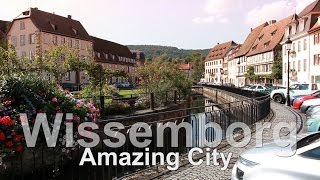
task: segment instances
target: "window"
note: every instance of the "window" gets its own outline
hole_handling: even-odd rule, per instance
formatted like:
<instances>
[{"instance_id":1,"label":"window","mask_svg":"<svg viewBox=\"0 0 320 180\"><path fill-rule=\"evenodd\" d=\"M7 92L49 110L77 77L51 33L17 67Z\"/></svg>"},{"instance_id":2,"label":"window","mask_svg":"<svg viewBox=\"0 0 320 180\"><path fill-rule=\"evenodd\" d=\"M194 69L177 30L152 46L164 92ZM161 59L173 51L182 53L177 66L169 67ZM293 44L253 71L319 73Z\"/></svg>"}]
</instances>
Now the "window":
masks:
<instances>
[{"instance_id":1,"label":"window","mask_svg":"<svg viewBox=\"0 0 320 180\"><path fill-rule=\"evenodd\" d=\"M319 34L315 34L314 37L314 45L319 44Z\"/></svg>"},{"instance_id":2,"label":"window","mask_svg":"<svg viewBox=\"0 0 320 180\"><path fill-rule=\"evenodd\" d=\"M303 65L304 63L303 67L303 71L306 72L307 68L307 61L308 60L304 59L304 61Z\"/></svg>"},{"instance_id":3,"label":"window","mask_svg":"<svg viewBox=\"0 0 320 180\"><path fill-rule=\"evenodd\" d=\"M293 43L292 46L292 51L295 51L295 43Z\"/></svg>"},{"instance_id":4,"label":"window","mask_svg":"<svg viewBox=\"0 0 320 180\"><path fill-rule=\"evenodd\" d=\"M75 35L78 35L78 30L77 30L73 28L72 29Z\"/></svg>"},{"instance_id":5,"label":"window","mask_svg":"<svg viewBox=\"0 0 320 180\"><path fill-rule=\"evenodd\" d=\"M284 73L287 73L287 63L284 63Z\"/></svg>"},{"instance_id":6,"label":"window","mask_svg":"<svg viewBox=\"0 0 320 180\"><path fill-rule=\"evenodd\" d=\"M63 45L65 44L65 38L63 36L60 41L62 46Z\"/></svg>"},{"instance_id":7,"label":"window","mask_svg":"<svg viewBox=\"0 0 320 180\"><path fill-rule=\"evenodd\" d=\"M29 57L30 59L34 59L34 52L32 51L29 52Z\"/></svg>"},{"instance_id":8,"label":"window","mask_svg":"<svg viewBox=\"0 0 320 180\"><path fill-rule=\"evenodd\" d=\"M35 43L36 35L34 34L30 34L29 37L29 44L35 44L36 42Z\"/></svg>"},{"instance_id":9,"label":"window","mask_svg":"<svg viewBox=\"0 0 320 180\"><path fill-rule=\"evenodd\" d=\"M57 30L57 26L51 23L52 28L55 30Z\"/></svg>"},{"instance_id":10,"label":"window","mask_svg":"<svg viewBox=\"0 0 320 180\"><path fill-rule=\"evenodd\" d=\"M25 35L20 35L20 46L24 46L25 44Z\"/></svg>"},{"instance_id":11,"label":"window","mask_svg":"<svg viewBox=\"0 0 320 180\"><path fill-rule=\"evenodd\" d=\"M70 72L67 72L65 75L65 79L66 81L70 81L70 74L71 76Z\"/></svg>"},{"instance_id":12,"label":"window","mask_svg":"<svg viewBox=\"0 0 320 180\"><path fill-rule=\"evenodd\" d=\"M301 62L302 61L298 60L298 72L302 71L301 70Z\"/></svg>"},{"instance_id":13,"label":"window","mask_svg":"<svg viewBox=\"0 0 320 180\"><path fill-rule=\"evenodd\" d=\"M316 54L315 56L314 54L314 65L320 65L320 54Z\"/></svg>"},{"instance_id":14,"label":"window","mask_svg":"<svg viewBox=\"0 0 320 180\"><path fill-rule=\"evenodd\" d=\"M301 154L301 155L305 157L314 159L319 160L320 160L320 147L315 147L317 148L312 149Z\"/></svg>"},{"instance_id":15,"label":"window","mask_svg":"<svg viewBox=\"0 0 320 180\"><path fill-rule=\"evenodd\" d=\"M57 45L57 40L58 42L57 38L58 37L54 35L52 40L53 44Z\"/></svg>"},{"instance_id":16,"label":"window","mask_svg":"<svg viewBox=\"0 0 320 180\"><path fill-rule=\"evenodd\" d=\"M24 51L21 52L21 57L24 58L26 57L26 52Z\"/></svg>"},{"instance_id":17,"label":"window","mask_svg":"<svg viewBox=\"0 0 320 180\"><path fill-rule=\"evenodd\" d=\"M291 69L295 70L295 60L293 63L293 68Z\"/></svg>"},{"instance_id":18,"label":"window","mask_svg":"<svg viewBox=\"0 0 320 180\"><path fill-rule=\"evenodd\" d=\"M299 90L308 90L309 88L309 84L301 84L299 88Z\"/></svg>"},{"instance_id":19,"label":"window","mask_svg":"<svg viewBox=\"0 0 320 180\"><path fill-rule=\"evenodd\" d=\"M302 51L301 50L301 41L298 41L298 52Z\"/></svg>"},{"instance_id":20,"label":"window","mask_svg":"<svg viewBox=\"0 0 320 180\"><path fill-rule=\"evenodd\" d=\"M16 36L12 36L11 39L12 43L16 48L17 44L17 37Z\"/></svg>"},{"instance_id":21,"label":"window","mask_svg":"<svg viewBox=\"0 0 320 180\"><path fill-rule=\"evenodd\" d=\"M283 50L285 55L287 55L287 46L284 46L284 50Z\"/></svg>"},{"instance_id":22,"label":"window","mask_svg":"<svg viewBox=\"0 0 320 180\"><path fill-rule=\"evenodd\" d=\"M304 39L304 44L303 49L306 50L307 50L307 41L308 40Z\"/></svg>"},{"instance_id":23,"label":"window","mask_svg":"<svg viewBox=\"0 0 320 180\"><path fill-rule=\"evenodd\" d=\"M20 21L20 30L24 30L25 29L25 25L24 21Z\"/></svg>"},{"instance_id":24,"label":"window","mask_svg":"<svg viewBox=\"0 0 320 180\"><path fill-rule=\"evenodd\" d=\"M76 48L78 49L79 47L79 40L75 40L75 45L74 43L75 47Z\"/></svg>"},{"instance_id":25,"label":"window","mask_svg":"<svg viewBox=\"0 0 320 180\"><path fill-rule=\"evenodd\" d=\"M68 45L71 49L72 47L72 39L69 39L68 41Z\"/></svg>"}]
</instances>

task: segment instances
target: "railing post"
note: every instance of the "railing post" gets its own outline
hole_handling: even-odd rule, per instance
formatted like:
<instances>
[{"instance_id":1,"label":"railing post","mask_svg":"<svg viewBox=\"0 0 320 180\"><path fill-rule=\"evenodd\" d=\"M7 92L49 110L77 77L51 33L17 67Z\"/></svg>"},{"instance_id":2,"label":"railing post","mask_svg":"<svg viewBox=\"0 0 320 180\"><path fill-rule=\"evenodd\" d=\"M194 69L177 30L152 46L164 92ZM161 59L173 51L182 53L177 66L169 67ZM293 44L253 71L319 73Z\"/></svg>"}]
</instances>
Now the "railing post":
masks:
<instances>
[{"instance_id":1,"label":"railing post","mask_svg":"<svg viewBox=\"0 0 320 180\"><path fill-rule=\"evenodd\" d=\"M175 89L174 94L174 104L177 104L177 91Z\"/></svg>"},{"instance_id":2,"label":"railing post","mask_svg":"<svg viewBox=\"0 0 320 180\"><path fill-rule=\"evenodd\" d=\"M154 100L154 93L150 93L150 109L153 110L154 110L154 103L155 105Z\"/></svg>"},{"instance_id":3,"label":"railing post","mask_svg":"<svg viewBox=\"0 0 320 180\"><path fill-rule=\"evenodd\" d=\"M104 114L105 104L105 97L104 96L100 96L100 111L103 115Z\"/></svg>"}]
</instances>

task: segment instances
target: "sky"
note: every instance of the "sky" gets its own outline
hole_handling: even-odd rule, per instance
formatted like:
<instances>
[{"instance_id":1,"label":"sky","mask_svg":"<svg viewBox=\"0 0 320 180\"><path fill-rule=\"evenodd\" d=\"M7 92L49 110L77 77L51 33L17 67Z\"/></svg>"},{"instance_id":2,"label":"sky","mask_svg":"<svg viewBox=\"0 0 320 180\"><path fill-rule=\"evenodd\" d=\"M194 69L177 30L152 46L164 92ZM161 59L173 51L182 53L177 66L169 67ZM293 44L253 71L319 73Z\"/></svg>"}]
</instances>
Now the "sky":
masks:
<instances>
[{"instance_id":1,"label":"sky","mask_svg":"<svg viewBox=\"0 0 320 180\"><path fill-rule=\"evenodd\" d=\"M73 19L79 20L86 29L90 35L95 36L126 45L159 45L172 46L185 49L200 49L211 48L218 43L234 40L237 43L243 43L251 28L270 20L279 20L289 16L296 12L298 13L306 6L315 0L0 0L2 7L0 13L0 20L11 20L18 16L29 7L37 7L42 10L64 16L71 15Z\"/></svg>"}]
</instances>

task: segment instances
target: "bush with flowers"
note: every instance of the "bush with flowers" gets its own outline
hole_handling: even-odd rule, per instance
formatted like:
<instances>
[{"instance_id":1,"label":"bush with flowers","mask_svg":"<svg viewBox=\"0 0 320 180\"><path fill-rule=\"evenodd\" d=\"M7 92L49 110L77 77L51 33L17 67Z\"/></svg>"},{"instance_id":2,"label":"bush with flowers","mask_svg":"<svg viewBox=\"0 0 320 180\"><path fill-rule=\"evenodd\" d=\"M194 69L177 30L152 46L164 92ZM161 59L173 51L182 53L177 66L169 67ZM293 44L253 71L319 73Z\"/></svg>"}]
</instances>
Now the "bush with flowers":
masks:
<instances>
[{"instance_id":1,"label":"bush with flowers","mask_svg":"<svg viewBox=\"0 0 320 180\"><path fill-rule=\"evenodd\" d=\"M73 122L75 140L80 137L76 132L77 125L83 122L96 122L96 120L99 115L99 111L92 102L88 101L75 99L70 93L65 91L60 87L55 84L39 78L30 75L26 76L21 76L18 75L14 76L5 76L0 78L0 165L1 163L1 159L6 156L18 154L27 149L20 120L20 113L26 113L28 118L29 125L31 130L35 121L37 113L45 113L48 121L49 127L52 128L55 118L56 113L64 113L63 121L62 122L58 139L57 146L61 148L65 147L65 121ZM46 146L46 141L40 128L40 133L35 146ZM73 119L70 120L65 118L65 113L73 113Z\"/></svg>"}]
</instances>

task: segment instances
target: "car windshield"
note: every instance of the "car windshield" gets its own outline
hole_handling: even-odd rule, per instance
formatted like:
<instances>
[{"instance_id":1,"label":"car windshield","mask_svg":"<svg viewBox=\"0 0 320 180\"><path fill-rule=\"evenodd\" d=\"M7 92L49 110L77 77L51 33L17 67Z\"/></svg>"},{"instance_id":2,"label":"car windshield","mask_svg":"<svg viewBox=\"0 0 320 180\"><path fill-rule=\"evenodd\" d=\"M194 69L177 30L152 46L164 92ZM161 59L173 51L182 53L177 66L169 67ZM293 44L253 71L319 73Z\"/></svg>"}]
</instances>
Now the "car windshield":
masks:
<instances>
[{"instance_id":1,"label":"car windshield","mask_svg":"<svg viewBox=\"0 0 320 180\"><path fill-rule=\"evenodd\" d=\"M303 138L297 142L296 147L298 149L304 147L313 143L316 142L320 141L320 132L313 134Z\"/></svg>"}]
</instances>

